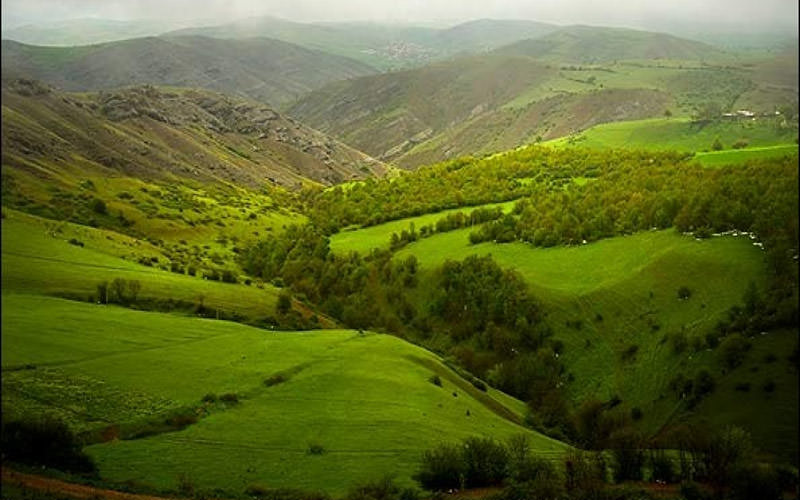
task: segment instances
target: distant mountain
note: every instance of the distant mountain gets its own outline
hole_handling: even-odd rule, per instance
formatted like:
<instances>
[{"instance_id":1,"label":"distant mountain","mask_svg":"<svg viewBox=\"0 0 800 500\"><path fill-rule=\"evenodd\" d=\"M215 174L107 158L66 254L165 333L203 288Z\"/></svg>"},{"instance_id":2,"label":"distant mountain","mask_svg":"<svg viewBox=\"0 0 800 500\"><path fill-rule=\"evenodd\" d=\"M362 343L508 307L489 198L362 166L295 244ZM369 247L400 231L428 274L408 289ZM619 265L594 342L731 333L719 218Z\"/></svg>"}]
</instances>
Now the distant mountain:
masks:
<instances>
[{"instance_id":1,"label":"distant mountain","mask_svg":"<svg viewBox=\"0 0 800 500\"><path fill-rule=\"evenodd\" d=\"M444 29L425 27L364 22L336 23L300 23L272 17L259 17L221 25L180 29L168 35L197 35L221 38L239 38L268 37L323 51L350 57L384 70L413 67L461 53L475 53L490 50L519 40L538 37L555 31L559 26L530 21L496 20L487 19L468 22Z\"/></svg>"},{"instance_id":2,"label":"distant mountain","mask_svg":"<svg viewBox=\"0 0 800 500\"><path fill-rule=\"evenodd\" d=\"M164 20L147 20L125 21L103 19L85 18L68 20L44 24L29 24L2 31L2 38L32 45L55 46L70 46L94 44L156 35L183 27L187 24Z\"/></svg>"},{"instance_id":3,"label":"distant mountain","mask_svg":"<svg viewBox=\"0 0 800 500\"><path fill-rule=\"evenodd\" d=\"M240 40L225 40L212 38L183 36L179 37L151 37L79 47L43 47L26 45L6 40L2 42L2 78L27 78L41 80L68 91L90 91L115 88L129 85L148 84L205 88L259 100L277 106L294 100L305 93L331 82L374 73L373 69L362 63L342 57L311 50L281 41L263 38Z\"/></svg>"},{"instance_id":4,"label":"distant mountain","mask_svg":"<svg viewBox=\"0 0 800 500\"><path fill-rule=\"evenodd\" d=\"M113 175L123 175L144 179L190 179L206 182L227 182L252 187L273 183L293 187L309 180L328 185L351 179L385 175L387 167L372 158L278 113L264 105L207 91L164 89L148 86L106 92L73 94L56 91L38 82L27 80L4 80L2 94L3 109L2 146L3 169L20 169L37 176L75 175L81 169Z\"/></svg>"},{"instance_id":5,"label":"distant mountain","mask_svg":"<svg viewBox=\"0 0 800 500\"><path fill-rule=\"evenodd\" d=\"M563 63L598 63L622 60L649 59L671 59L693 61L720 58L724 54L718 49L707 44L662 33L615 28L584 26L570 26L553 32L536 39L524 40L502 48L497 51L505 55L523 55L545 60L557 61Z\"/></svg>"},{"instance_id":6,"label":"distant mountain","mask_svg":"<svg viewBox=\"0 0 800 500\"><path fill-rule=\"evenodd\" d=\"M386 160L394 160L416 145L429 139L441 132L506 103L528 88L540 84L556 71L525 57L501 57L493 55L468 57L433 64L412 70L382 74L331 84L304 97L287 110L290 115L335 135L347 143Z\"/></svg>"},{"instance_id":7,"label":"distant mountain","mask_svg":"<svg viewBox=\"0 0 800 500\"><path fill-rule=\"evenodd\" d=\"M785 56L754 60L740 59L705 44L661 34L622 29L568 27L534 39L523 41L477 56L457 58L414 69L332 83L305 96L286 109L288 113L306 123L380 159L409 168L459 155L490 153L574 133L600 123L671 115L688 117L710 102L724 109L750 109L770 113L784 103L796 102L796 87L797 64Z\"/></svg>"}]
</instances>

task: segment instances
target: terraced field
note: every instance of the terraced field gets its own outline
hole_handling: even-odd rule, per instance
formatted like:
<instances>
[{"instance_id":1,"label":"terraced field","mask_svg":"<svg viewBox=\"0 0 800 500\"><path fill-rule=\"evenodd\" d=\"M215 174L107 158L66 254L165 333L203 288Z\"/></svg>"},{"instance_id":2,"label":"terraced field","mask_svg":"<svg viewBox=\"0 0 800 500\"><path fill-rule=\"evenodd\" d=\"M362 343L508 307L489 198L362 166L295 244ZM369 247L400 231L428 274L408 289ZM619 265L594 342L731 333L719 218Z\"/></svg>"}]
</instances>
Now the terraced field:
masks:
<instances>
[{"instance_id":1,"label":"terraced field","mask_svg":"<svg viewBox=\"0 0 800 500\"><path fill-rule=\"evenodd\" d=\"M104 478L114 481L136 480L160 488L176 488L180 477L202 489L220 488L236 492L256 483L271 487L295 487L341 493L353 483L392 473L407 486L424 450L441 441L452 441L476 434L504 438L523 432L531 437L533 448L545 457L558 457L566 446L518 425L524 405L496 391L480 392L447 368L433 354L391 336L336 330L274 333L227 322L181 317L5 292L3 296L3 414L11 418L27 412L59 415L79 430L99 430L111 441L88 447ZM132 440L112 440L117 429L182 408L192 409L201 419L183 430ZM208 393L236 393L239 402L200 403ZM428 381L435 374L441 375L441 388ZM23 365L29 368L10 372L9 367Z\"/></svg>"}]
</instances>

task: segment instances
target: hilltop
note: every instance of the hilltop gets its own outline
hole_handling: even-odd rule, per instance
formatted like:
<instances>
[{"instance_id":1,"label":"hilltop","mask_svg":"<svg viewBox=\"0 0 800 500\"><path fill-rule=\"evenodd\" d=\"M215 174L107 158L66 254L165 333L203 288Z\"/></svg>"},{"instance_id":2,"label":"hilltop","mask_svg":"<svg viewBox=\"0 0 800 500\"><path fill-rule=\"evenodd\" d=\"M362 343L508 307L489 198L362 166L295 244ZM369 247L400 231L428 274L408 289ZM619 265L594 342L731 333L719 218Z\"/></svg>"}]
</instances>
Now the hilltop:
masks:
<instances>
[{"instance_id":1,"label":"hilltop","mask_svg":"<svg viewBox=\"0 0 800 500\"><path fill-rule=\"evenodd\" d=\"M399 69L418 66L458 54L484 52L520 40L539 37L558 29L556 25L530 21L482 19L463 23L447 28L437 28L395 24L386 24L369 22L303 23L265 16L214 26L187 28L170 32L169 35L198 35L222 38L239 38L268 37L315 49L349 57L383 70Z\"/></svg>"},{"instance_id":2,"label":"hilltop","mask_svg":"<svg viewBox=\"0 0 800 500\"><path fill-rule=\"evenodd\" d=\"M281 41L264 38L241 40L226 40L194 36L177 37L148 37L94 45L70 47L45 47L26 45L7 40L2 41L2 78L27 78L41 80L67 91L94 91L143 84L206 88L253 99L279 106L330 82L374 73L375 69L351 59L305 48Z\"/></svg>"},{"instance_id":3,"label":"hilltop","mask_svg":"<svg viewBox=\"0 0 800 500\"><path fill-rule=\"evenodd\" d=\"M664 59L693 61L717 59L723 55L722 51L707 44L662 33L619 28L584 26L569 26L536 39L523 40L497 50L500 53L527 56L564 63L590 64L623 60L646 59Z\"/></svg>"}]
</instances>

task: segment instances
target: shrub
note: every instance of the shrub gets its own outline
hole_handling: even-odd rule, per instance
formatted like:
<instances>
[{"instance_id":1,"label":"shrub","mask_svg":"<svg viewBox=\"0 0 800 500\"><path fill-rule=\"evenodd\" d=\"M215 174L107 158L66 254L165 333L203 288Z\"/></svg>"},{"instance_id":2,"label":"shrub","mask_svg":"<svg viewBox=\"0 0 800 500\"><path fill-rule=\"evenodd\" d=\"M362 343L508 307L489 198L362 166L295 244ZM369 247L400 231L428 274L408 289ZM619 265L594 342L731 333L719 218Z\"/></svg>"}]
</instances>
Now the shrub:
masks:
<instances>
[{"instance_id":1,"label":"shrub","mask_svg":"<svg viewBox=\"0 0 800 500\"><path fill-rule=\"evenodd\" d=\"M736 333L730 335L723 340L720 345L720 351L724 365L729 369L735 368L742 364L751 346L750 342L740 334Z\"/></svg>"},{"instance_id":2,"label":"shrub","mask_svg":"<svg viewBox=\"0 0 800 500\"><path fill-rule=\"evenodd\" d=\"M207 393L209 394L204 395L202 399L202 402L216 402L218 398L216 394L212 393Z\"/></svg>"},{"instance_id":3,"label":"shrub","mask_svg":"<svg viewBox=\"0 0 800 500\"><path fill-rule=\"evenodd\" d=\"M325 453L325 449L324 448L321 444L317 443L310 443L307 449L307 453L311 455L321 455Z\"/></svg>"},{"instance_id":4,"label":"shrub","mask_svg":"<svg viewBox=\"0 0 800 500\"><path fill-rule=\"evenodd\" d=\"M691 297L692 292L691 291L687 286L680 286L677 292L677 295L680 300L685 300Z\"/></svg>"},{"instance_id":5,"label":"shrub","mask_svg":"<svg viewBox=\"0 0 800 500\"><path fill-rule=\"evenodd\" d=\"M762 387L765 392L770 393L774 391L776 387L776 383L772 380L769 380L764 383L763 387Z\"/></svg>"},{"instance_id":6,"label":"shrub","mask_svg":"<svg viewBox=\"0 0 800 500\"><path fill-rule=\"evenodd\" d=\"M65 424L59 421L50 419L27 421L3 421L0 442L0 446L5 460L31 465L40 465L50 467L64 471L91 475L96 473L96 467L91 458L81 451L81 444L76 437Z\"/></svg>"},{"instance_id":7,"label":"shrub","mask_svg":"<svg viewBox=\"0 0 800 500\"><path fill-rule=\"evenodd\" d=\"M90 207L95 213L103 215L107 214L107 208L106 204L102 199L94 198L91 203Z\"/></svg>"},{"instance_id":8,"label":"shrub","mask_svg":"<svg viewBox=\"0 0 800 500\"><path fill-rule=\"evenodd\" d=\"M429 379L430 382L435 385L439 387L443 386L442 385L442 382L439 376L440 375L434 374Z\"/></svg>"},{"instance_id":9,"label":"shrub","mask_svg":"<svg viewBox=\"0 0 800 500\"><path fill-rule=\"evenodd\" d=\"M235 404L239 402L238 395L234 393L226 393L221 395L220 394L219 400L227 403L231 403Z\"/></svg>"},{"instance_id":10,"label":"shrub","mask_svg":"<svg viewBox=\"0 0 800 500\"><path fill-rule=\"evenodd\" d=\"M461 487L465 474L465 466L460 445L442 444L437 447L423 453L420 469L414 477L426 490L441 491Z\"/></svg>"},{"instance_id":11,"label":"shrub","mask_svg":"<svg viewBox=\"0 0 800 500\"><path fill-rule=\"evenodd\" d=\"M78 240L75 238L70 238L72 239L68 240L68 243L77 246L84 247L84 243L83 242Z\"/></svg>"},{"instance_id":12,"label":"shrub","mask_svg":"<svg viewBox=\"0 0 800 500\"><path fill-rule=\"evenodd\" d=\"M482 381L481 380L474 377L473 376L470 380L471 384L476 388L481 391L486 392L488 389L487 385Z\"/></svg>"},{"instance_id":13,"label":"shrub","mask_svg":"<svg viewBox=\"0 0 800 500\"><path fill-rule=\"evenodd\" d=\"M654 481L663 481L669 483L674 482L676 478L675 468L672 461L663 450L656 450L650 454L649 462L651 471L651 479Z\"/></svg>"},{"instance_id":14,"label":"shrub","mask_svg":"<svg viewBox=\"0 0 800 500\"><path fill-rule=\"evenodd\" d=\"M732 147L735 149L740 149L745 148L749 145L749 141L745 139L740 139L733 143Z\"/></svg>"},{"instance_id":15,"label":"shrub","mask_svg":"<svg viewBox=\"0 0 800 500\"><path fill-rule=\"evenodd\" d=\"M279 314L284 315L290 311L291 307L291 294L287 291L283 290L279 294L276 307Z\"/></svg>"},{"instance_id":16,"label":"shrub","mask_svg":"<svg viewBox=\"0 0 800 500\"><path fill-rule=\"evenodd\" d=\"M635 407L631 409L631 418L635 421L641 420L643 418L643 414L642 410L638 407Z\"/></svg>"},{"instance_id":17,"label":"shrub","mask_svg":"<svg viewBox=\"0 0 800 500\"><path fill-rule=\"evenodd\" d=\"M634 359L638 351L639 347L638 345L634 344L625 349L621 354L621 358L623 362L630 361Z\"/></svg>"},{"instance_id":18,"label":"shrub","mask_svg":"<svg viewBox=\"0 0 800 500\"><path fill-rule=\"evenodd\" d=\"M711 149L714 151L719 151L723 149L723 146L719 138L720 137L717 137L712 144Z\"/></svg>"},{"instance_id":19,"label":"shrub","mask_svg":"<svg viewBox=\"0 0 800 500\"><path fill-rule=\"evenodd\" d=\"M748 382L740 382L742 383L737 383L735 387L735 390L741 392L749 392L752 385Z\"/></svg>"},{"instance_id":20,"label":"shrub","mask_svg":"<svg viewBox=\"0 0 800 500\"><path fill-rule=\"evenodd\" d=\"M472 437L465 440L463 450L465 478L467 487L477 487L497 485L505 478L508 459L508 454L503 445L489 438Z\"/></svg>"},{"instance_id":21,"label":"shrub","mask_svg":"<svg viewBox=\"0 0 800 500\"><path fill-rule=\"evenodd\" d=\"M409 488L400 488L395 482L391 476L384 476L383 478L352 487L344 498L344 500L419 500L419 494L416 490Z\"/></svg>"},{"instance_id":22,"label":"shrub","mask_svg":"<svg viewBox=\"0 0 800 500\"><path fill-rule=\"evenodd\" d=\"M699 486L699 484L692 481L681 483L680 491L681 497L686 500L709 500L712 496Z\"/></svg>"},{"instance_id":23,"label":"shrub","mask_svg":"<svg viewBox=\"0 0 800 500\"><path fill-rule=\"evenodd\" d=\"M286 381L290 378L283 373L279 373L273 375L266 379L264 381L265 386L270 387L277 385Z\"/></svg>"}]
</instances>

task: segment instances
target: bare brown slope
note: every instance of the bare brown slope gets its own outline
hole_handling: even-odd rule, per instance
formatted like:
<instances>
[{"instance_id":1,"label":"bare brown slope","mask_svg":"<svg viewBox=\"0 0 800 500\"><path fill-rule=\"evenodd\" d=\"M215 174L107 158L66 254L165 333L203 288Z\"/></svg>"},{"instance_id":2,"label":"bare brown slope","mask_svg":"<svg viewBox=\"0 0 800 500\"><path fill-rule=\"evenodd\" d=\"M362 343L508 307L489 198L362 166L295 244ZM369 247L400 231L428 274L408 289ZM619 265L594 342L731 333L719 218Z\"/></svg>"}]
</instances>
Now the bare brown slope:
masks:
<instances>
[{"instance_id":1,"label":"bare brown slope","mask_svg":"<svg viewBox=\"0 0 800 500\"><path fill-rule=\"evenodd\" d=\"M143 178L164 178L185 177L203 181L223 181L253 187L271 183L294 186L308 179L328 185L352 179L384 175L385 166L372 158L261 104L237 99L206 91L161 89L149 86L95 94L72 94L56 92L35 82L4 82L2 117L2 151L3 167L22 168L43 176L57 176L61 167L78 166Z\"/></svg>"}]
</instances>

